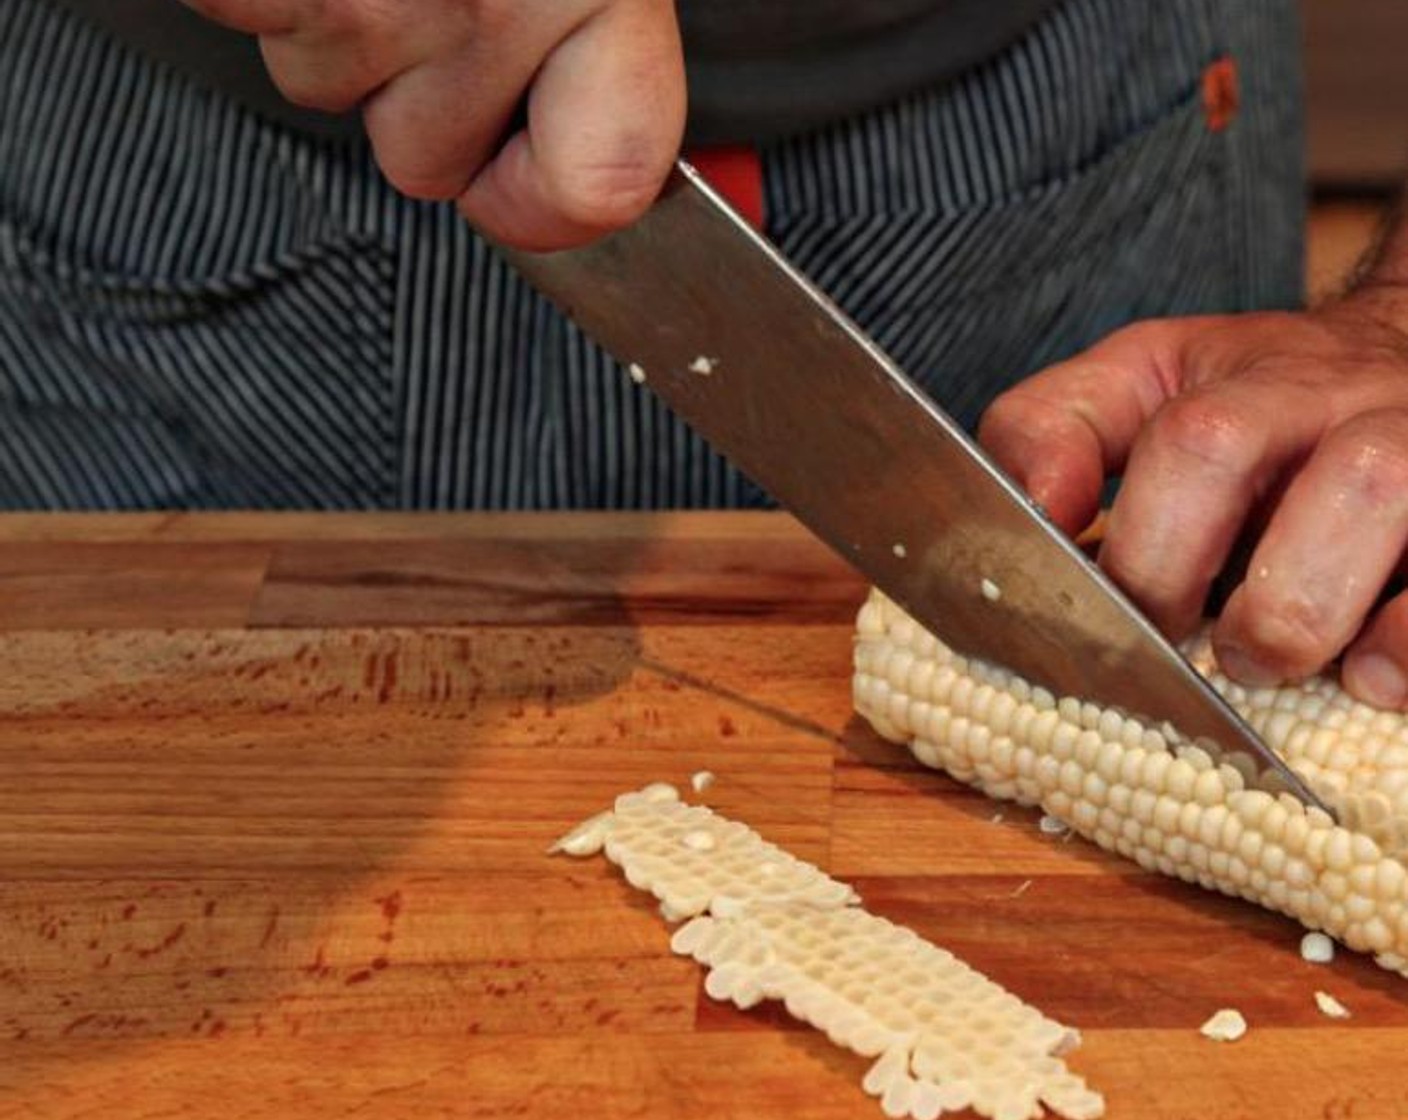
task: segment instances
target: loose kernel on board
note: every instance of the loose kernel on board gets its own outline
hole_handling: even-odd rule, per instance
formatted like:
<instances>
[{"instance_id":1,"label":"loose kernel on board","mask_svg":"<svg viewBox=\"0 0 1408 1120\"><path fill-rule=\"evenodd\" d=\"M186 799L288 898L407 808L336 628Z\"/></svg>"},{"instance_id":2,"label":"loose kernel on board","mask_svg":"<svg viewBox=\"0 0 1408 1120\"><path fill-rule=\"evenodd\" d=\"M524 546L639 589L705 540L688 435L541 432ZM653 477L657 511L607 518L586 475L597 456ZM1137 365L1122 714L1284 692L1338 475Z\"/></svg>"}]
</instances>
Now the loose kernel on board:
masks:
<instances>
[{"instance_id":1,"label":"loose kernel on board","mask_svg":"<svg viewBox=\"0 0 1408 1120\"><path fill-rule=\"evenodd\" d=\"M1333 996L1326 992L1317 990L1314 994L1315 1001L1320 1011L1329 1018L1346 1019L1351 1017L1351 1011Z\"/></svg>"},{"instance_id":2,"label":"loose kernel on board","mask_svg":"<svg viewBox=\"0 0 1408 1120\"><path fill-rule=\"evenodd\" d=\"M610 813L600 813L581 823L556 841L548 850L549 854L561 853L579 858L596 854L602 850L610 831Z\"/></svg>"},{"instance_id":3,"label":"loose kernel on board","mask_svg":"<svg viewBox=\"0 0 1408 1120\"><path fill-rule=\"evenodd\" d=\"M1200 1033L1211 1040L1222 1042L1231 1042L1239 1040L1247 1033L1247 1023L1241 1013L1235 1009L1226 1008L1217 1010L1200 1028Z\"/></svg>"}]
</instances>

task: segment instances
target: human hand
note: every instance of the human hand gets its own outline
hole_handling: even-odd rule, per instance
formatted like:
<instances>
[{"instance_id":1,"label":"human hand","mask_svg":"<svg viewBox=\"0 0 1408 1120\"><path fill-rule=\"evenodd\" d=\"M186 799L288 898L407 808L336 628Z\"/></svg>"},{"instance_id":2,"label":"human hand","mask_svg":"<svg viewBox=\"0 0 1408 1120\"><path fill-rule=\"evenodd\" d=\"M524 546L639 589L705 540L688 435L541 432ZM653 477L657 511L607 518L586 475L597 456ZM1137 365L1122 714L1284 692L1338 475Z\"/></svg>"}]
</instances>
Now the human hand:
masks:
<instances>
[{"instance_id":1,"label":"human hand","mask_svg":"<svg viewBox=\"0 0 1408 1120\"><path fill-rule=\"evenodd\" d=\"M1259 529L1244 581L1232 592L1213 631L1214 650L1228 674L1250 684L1310 676L1345 651L1342 679L1349 692L1381 707L1408 708L1408 595L1375 606L1386 584L1399 570L1408 540L1408 333L1395 324L1408 322L1408 295L1376 286L1316 311L1155 320L1126 327L1085 353L1030 378L995 401L981 424L980 437L997 459L1067 532L1077 532L1093 519L1106 475L1124 475L1100 545L1100 563L1166 633L1180 639L1197 626L1209 589L1245 528Z\"/></svg>"},{"instance_id":2,"label":"human hand","mask_svg":"<svg viewBox=\"0 0 1408 1120\"><path fill-rule=\"evenodd\" d=\"M259 37L270 75L286 97L300 105L338 113L359 106L378 162L391 184L414 198L454 200L465 217L488 237L520 248L544 251L579 245L633 221L652 203L678 152L684 125L685 103L683 64L673 4L667 0L183 0L208 18ZM504 136L526 94L527 126L510 137Z\"/></svg>"}]
</instances>

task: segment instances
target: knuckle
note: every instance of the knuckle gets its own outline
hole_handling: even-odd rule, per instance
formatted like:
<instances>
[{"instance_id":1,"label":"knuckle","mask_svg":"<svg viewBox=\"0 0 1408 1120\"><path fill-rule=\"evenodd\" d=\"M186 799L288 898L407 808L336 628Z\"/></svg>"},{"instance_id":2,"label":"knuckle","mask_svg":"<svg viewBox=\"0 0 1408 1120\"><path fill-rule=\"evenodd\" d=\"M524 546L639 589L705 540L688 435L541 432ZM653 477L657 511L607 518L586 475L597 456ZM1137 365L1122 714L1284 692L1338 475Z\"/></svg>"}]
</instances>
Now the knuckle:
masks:
<instances>
[{"instance_id":1,"label":"knuckle","mask_svg":"<svg viewBox=\"0 0 1408 1120\"><path fill-rule=\"evenodd\" d=\"M1156 414L1150 428L1150 439L1177 458L1191 459L1219 473L1238 475L1255 467L1261 442L1256 420L1234 402L1215 395L1203 395L1173 399Z\"/></svg>"},{"instance_id":2,"label":"knuckle","mask_svg":"<svg viewBox=\"0 0 1408 1120\"><path fill-rule=\"evenodd\" d=\"M460 195L479 170L480 164L473 156L464 153L453 138L436 136L416 127L394 104L381 97L373 96L363 109L363 121L378 166L383 176L396 191L409 198L426 201L448 201Z\"/></svg>"},{"instance_id":3,"label":"knuckle","mask_svg":"<svg viewBox=\"0 0 1408 1120\"><path fill-rule=\"evenodd\" d=\"M1030 393L1024 393L1019 388L1009 390L996 397L987 407L980 420L979 429L980 438L985 439L1000 435L1008 431L1026 429L1030 420L1035 419L1034 412L1039 416L1041 409L1034 409Z\"/></svg>"},{"instance_id":4,"label":"knuckle","mask_svg":"<svg viewBox=\"0 0 1408 1120\"><path fill-rule=\"evenodd\" d=\"M1162 553L1152 553L1142 542L1119 530L1116 523L1107 531L1100 553L1101 564L1117 583L1138 603L1145 613L1158 620L1177 612L1189 596L1189 589L1168 571Z\"/></svg>"},{"instance_id":5,"label":"knuckle","mask_svg":"<svg viewBox=\"0 0 1408 1120\"><path fill-rule=\"evenodd\" d=\"M295 68L270 66L270 75L276 87L284 98L294 105L331 113L342 113L354 109L361 101L365 91L358 83L346 80L330 81L324 77Z\"/></svg>"},{"instance_id":6,"label":"knuckle","mask_svg":"<svg viewBox=\"0 0 1408 1120\"><path fill-rule=\"evenodd\" d=\"M427 201L445 201L455 198L463 189L468 176L444 170L415 165L407 161L397 159L381 160L382 173L391 185L400 193L412 199Z\"/></svg>"},{"instance_id":7,"label":"knuckle","mask_svg":"<svg viewBox=\"0 0 1408 1120\"><path fill-rule=\"evenodd\" d=\"M306 9L297 31L262 36L261 47L268 72L282 96L297 105L332 112L344 112L359 106L394 71L398 52L397 36L371 23L366 3L319 4Z\"/></svg>"},{"instance_id":8,"label":"knuckle","mask_svg":"<svg viewBox=\"0 0 1408 1120\"><path fill-rule=\"evenodd\" d=\"M1210 321L1205 318L1153 318L1134 322L1115 330L1089 352L1107 364L1121 365L1135 363L1157 371L1160 381L1170 396L1176 394L1179 381L1177 371L1182 364L1180 356Z\"/></svg>"},{"instance_id":9,"label":"knuckle","mask_svg":"<svg viewBox=\"0 0 1408 1120\"><path fill-rule=\"evenodd\" d=\"M1179 339L1186 328L1180 320L1169 318L1156 318L1136 321L1121 327L1110 334L1106 340L1108 344L1140 350L1160 349Z\"/></svg>"},{"instance_id":10,"label":"knuckle","mask_svg":"<svg viewBox=\"0 0 1408 1120\"><path fill-rule=\"evenodd\" d=\"M613 229L628 225L643 214L655 199L667 171L667 162L642 156L579 168L564 175L556 193L558 206L563 216L573 223L594 228Z\"/></svg>"},{"instance_id":11,"label":"knuckle","mask_svg":"<svg viewBox=\"0 0 1408 1120\"><path fill-rule=\"evenodd\" d=\"M329 112L344 112L356 107L370 90L372 84L362 59L339 53L335 56L314 51L297 42L276 39L263 39L262 50L266 68L275 86L284 98L296 105Z\"/></svg>"},{"instance_id":12,"label":"knuckle","mask_svg":"<svg viewBox=\"0 0 1408 1120\"><path fill-rule=\"evenodd\" d=\"M1002 393L989 404L980 421L980 439L1014 437L1023 443L1049 445L1074 438L1082 429L1082 422L1072 408L1072 401L1078 399L1078 394L1055 395L1049 386L1039 384L1034 380L1018 385Z\"/></svg>"},{"instance_id":13,"label":"knuckle","mask_svg":"<svg viewBox=\"0 0 1408 1120\"><path fill-rule=\"evenodd\" d=\"M1331 457L1335 473L1340 484L1363 504L1374 509L1402 508L1408 504L1408 413L1396 409L1360 415L1336 429L1329 438L1325 453Z\"/></svg>"},{"instance_id":14,"label":"knuckle","mask_svg":"<svg viewBox=\"0 0 1408 1120\"><path fill-rule=\"evenodd\" d=\"M1238 620L1238 640L1259 662L1279 671L1289 678L1302 678L1322 669L1338 651L1331 633L1332 619L1322 606L1308 599L1260 593L1254 584L1244 585Z\"/></svg>"}]
</instances>

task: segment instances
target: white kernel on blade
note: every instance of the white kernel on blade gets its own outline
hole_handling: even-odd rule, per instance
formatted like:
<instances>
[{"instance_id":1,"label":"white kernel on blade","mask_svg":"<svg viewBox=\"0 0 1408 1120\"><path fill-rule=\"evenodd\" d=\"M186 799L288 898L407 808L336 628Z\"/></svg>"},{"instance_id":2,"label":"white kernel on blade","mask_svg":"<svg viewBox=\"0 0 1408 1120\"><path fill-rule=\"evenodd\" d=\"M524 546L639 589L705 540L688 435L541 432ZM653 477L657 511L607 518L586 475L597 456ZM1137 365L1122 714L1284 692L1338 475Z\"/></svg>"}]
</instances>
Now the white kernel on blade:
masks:
<instances>
[{"instance_id":1,"label":"white kernel on blade","mask_svg":"<svg viewBox=\"0 0 1408 1120\"><path fill-rule=\"evenodd\" d=\"M693 774L691 778L691 785L693 790L697 793L705 791L715 783L717 777L710 771L704 769Z\"/></svg>"},{"instance_id":2,"label":"white kernel on blade","mask_svg":"<svg viewBox=\"0 0 1408 1120\"><path fill-rule=\"evenodd\" d=\"M1351 1017L1351 1012L1333 996L1326 992L1317 990L1313 995L1318 1008L1326 1016L1338 1019L1346 1019Z\"/></svg>"},{"instance_id":3,"label":"white kernel on blade","mask_svg":"<svg viewBox=\"0 0 1408 1120\"><path fill-rule=\"evenodd\" d=\"M1300 944L1300 954L1304 960L1313 963L1322 964L1331 962L1335 955L1335 945L1333 940L1321 932L1309 932L1302 937Z\"/></svg>"},{"instance_id":4,"label":"white kernel on blade","mask_svg":"<svg viewBox=\"0 0 1408 1120\"><path fill-rule=\"evenodd\" d=\"M635 384L640 385L645 383L647 379L647 374L644 368L636 363L631 363L628 368L628 372L631 379Z\"/></svg>"},{"instance_id":5,"label":"white kernel on blade","mask_svg":"<svg viewBox=\"0 0 1408 1120\"><path fill-rule=\"evenodd\" d=\"M695 851L706 851L713 850L716 846L716 840L712 833L705 830L694 830L683 835L680 841L683 846Z\"/></svg>"},{"instance_id":6,"label":"white kernel on blade","mask_svg":"<svg viewBox=\"0 0 1408 1120\"><path fill-rule=\"evenodd\" d=\"M999 601L1002 595L1001 588L995 582L988 578L984 578L981 582L981 591L983 598L990 602L995 602Z\"/></svg>"},{"instance_id":7,"label":"white kernel on blade","mask_svg":"<svg viewBox=\"0 0 1408 1120\"><path fill-rule=\"evenodd\" d=\"M1234 1009L1219 1009L1200 1028L1200 1033L1210 1039L1222 1042L1233 1042L1243 1037L1247 1030L1247 1022L1240 1012Z\"/></svg>"},{"instance_id":8,"label":"white kernel on blade","mask_svg":"<svg viewBox=\"0 0 1408 1120\"><path fill-rule=\"evenodd\" d=\"M719 359L700 355L689 364L688 368L691 372L703 376L708 376L719 366Z\"/></svg>"},{"instance_id":9,"label":"white kernel on blade","mask_svg":"<svg viewBox=\"0 0 1408 1120\"><path fill-rule=\"evenodd\" d=\"M892 549L895 556L902 559L907 556L907 549L903 543L895 543Z\"/></svg>"},{"instance_id":10,"label":"white kernel on blade","mask_svg":"<svg viewBox=\"0 0 1408 1120\"><path fill-rule=\"evenodd\" d=\"M1038 827L1040 832L1047 835L1063 835L1070 832L1070 827L1058 817L1045 813L1038 821Z\"/></svg>"}]
</instances>

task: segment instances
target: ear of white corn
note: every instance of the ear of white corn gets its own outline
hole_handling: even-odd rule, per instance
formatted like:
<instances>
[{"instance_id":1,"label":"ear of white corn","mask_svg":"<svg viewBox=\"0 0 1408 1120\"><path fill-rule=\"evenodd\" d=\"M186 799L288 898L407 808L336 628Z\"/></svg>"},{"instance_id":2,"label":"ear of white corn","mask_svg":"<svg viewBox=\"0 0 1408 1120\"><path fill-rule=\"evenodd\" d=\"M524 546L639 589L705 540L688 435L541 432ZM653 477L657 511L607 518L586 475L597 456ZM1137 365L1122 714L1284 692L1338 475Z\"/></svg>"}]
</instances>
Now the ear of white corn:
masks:
<instances>
[{"instance_id":1,"label":"ear of white corn","mask_svg":"<svg viewBox=\"0 0 1408 1120\"><path fill-rule=\"evenodd\" d=\"M1341 824L1291 798L1248 788L1242 771L1226 763L1215 765L1209 754L1166 726L1158 730L1078 698L1057 698L1003 669L955 654L877 591L860 611L855 656L855 708L885 737L907 745L918 759L999 798L1040 806L1095 843L1137 861L1141 866L1259 903L1375 956L1382 965L1408 975L1408 844L1408 718L1358 704L1328 679L1272 689L1243 689L1217 672L1207 640L1198 640L1187 651L1195 665L1340 816Z\"/></svg>"},{"instance_id":2,"label":"ear of white corn","mask_svg":"<svg viewBox=\"0 0 1408 1120\"><path fill-rule=\"evenodd\" d=\"M1071 1120L1092 1120L1104 1114L1104 1100L1060 1059L1079 1043L1079 1033L1048 1018L939 947L861 907L853 889L761 838L757 833L702 806L684 804L660 786L618 797L612 811L585 822L553 848L576 856L602 849L633 886L653 893L668 920L690 919L673 934L671 948L709 968L704 987L709 996L747 1008L766 998L783 1001L789 1013L823 1031L834 1042L874 1061L862 1084L888 1117L933 1120L944 1112L967 1109L994 1120L1030 1120L1052 1111Z\"/></svg>"}]
</instances>

